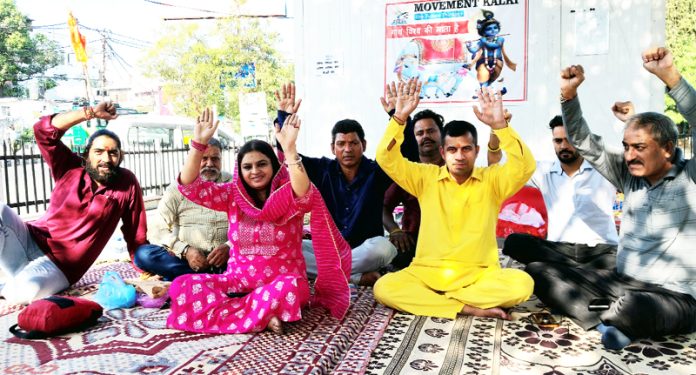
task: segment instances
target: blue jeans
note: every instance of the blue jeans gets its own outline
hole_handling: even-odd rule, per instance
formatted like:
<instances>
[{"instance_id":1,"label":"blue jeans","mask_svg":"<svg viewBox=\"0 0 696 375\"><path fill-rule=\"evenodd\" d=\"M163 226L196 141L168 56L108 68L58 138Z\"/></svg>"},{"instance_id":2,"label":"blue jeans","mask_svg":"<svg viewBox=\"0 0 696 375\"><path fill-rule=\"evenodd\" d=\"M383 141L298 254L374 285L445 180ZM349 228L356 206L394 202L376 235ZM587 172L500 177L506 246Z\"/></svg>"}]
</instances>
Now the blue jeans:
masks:
<instances>
[{"instance_id":1,"label":"blue jeans","mask_svg":"<svg viewBox=\"0 0 696 375\"><path fill-rule=\"evenodd\" d=\"M135 252L134 257L134 262L137 267L143 270L159 275L163 276L165 280L170 281L181 275L195 273L190 267L186 261L169 253L166 248L158 245L150 244L146 244L138 247Z\"/></svg>"}]
</instances>

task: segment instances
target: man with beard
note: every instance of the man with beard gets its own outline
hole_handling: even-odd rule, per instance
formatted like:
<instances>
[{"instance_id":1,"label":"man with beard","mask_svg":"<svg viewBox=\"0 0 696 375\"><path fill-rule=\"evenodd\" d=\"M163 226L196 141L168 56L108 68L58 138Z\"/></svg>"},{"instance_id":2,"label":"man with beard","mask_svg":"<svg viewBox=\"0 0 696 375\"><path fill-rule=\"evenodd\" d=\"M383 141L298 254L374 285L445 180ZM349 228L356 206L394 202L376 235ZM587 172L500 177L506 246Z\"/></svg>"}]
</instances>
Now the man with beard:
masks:
<instances>
[{"instance_id":1,"label":"man with beard","mask_svg":"<svg viewBox=\"0 0 696 375\"><path fill-rule=\"evenodd\" d=\"M134 174L119 166L123 159L120 140L113 132L103 129L95 132L90 136L82 158L73 152L59 140L66 131L76 124L95 118L109 120L117 118L114 104L103 102L94 107L87 106L81 109L41 118L34 127L35 138L41 153L50 169L55 185L47 212L35 222L26 223L6 204L0 202L0 267L7 278L1 293L9 303L23 304L60 292L79 280L98 257L119 223L123 223L121 229L131 257L140 245L146 244L146 214L140 186Z\"/></svg>"},{"instance_id":2,"label":"man with beard","mask_svg":"<svg viewBox=\"0 0 696 375\"><path fill-rule=\"evenodd\" d=\"M613 268L615 264L618 237L613 216L613 204L616 194L616 188L585 160L568 140L561 116L555 116L548 125L552 131L552 141L558 161L537 162L537 168L529 183L541 191L548 213L548 234L546 240L527 234L511 234L504 242L503 253L522 263L526 264L536 261L556 262L573 265L587 263L599 268Z\"/></svg>"},{"instance_id":3,"label":"man with beard","mask_svg":"<svg viewBox=\"0 0 696 375\"><path fill-rule=\"evenodd\" d=\"M149 227L149 239L152 244L138 248L134 257L135 264L141 269L161 276L166 280L172 280L178 276L195 272L220 273L226 269L230 247L227 243L228 219L225 212L215 211L196 204L187 199L180 193L175 182L168 187L158 205L159 216ZM232 175L222 171L222 146L217 138L211 138L201 160L200 167L200 176L202 180L223 183L232 181Z\"/></svg>"},{"instance_id":4,"label":"man with beard","mask_svg":"<svg viewBox=\"0 0 696 375\"><path fill-rule=\"evenodd\" d=\"M535 279L535 293L547 306L571 318L584 329L598 328L604 348L618 350L636 339L696 332L696 259L693 252L696 235L696 159L686 160L681 149L677 147L678 131L673 121L664 114L649 112L633 115L625 124L623 136L623 154L605 146L601 136L592 133L583 115L578 97L578 88L585 79L582 66L574 65L561 70L561 103L564 122L570 139L581 155L626 195L615 269L603 269L586 265L573 266L546 262L529 263L526 270ZM666 85L668 95L675 100L677 108L693 129L696 122L696 90L683 79L674 64L671 53L666 48L651 48L642 53L643 67Z\"/></svg>"}]
</instances>

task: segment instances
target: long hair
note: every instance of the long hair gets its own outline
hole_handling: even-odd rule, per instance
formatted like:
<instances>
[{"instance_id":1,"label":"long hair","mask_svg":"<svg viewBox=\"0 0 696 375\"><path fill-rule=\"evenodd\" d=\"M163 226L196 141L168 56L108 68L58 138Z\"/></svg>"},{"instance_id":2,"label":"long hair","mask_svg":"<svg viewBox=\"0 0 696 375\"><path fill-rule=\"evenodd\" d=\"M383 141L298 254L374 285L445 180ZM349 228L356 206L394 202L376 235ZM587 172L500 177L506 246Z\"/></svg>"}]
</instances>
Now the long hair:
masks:
<instances>
[{"instance_id":1,"label":"long hair","mask_svg":"<svg viewBox=\"0 0 696 375\"><path fill-rule=\"evenodd\" d=\"M247 153L254 151L259 152L269 158L271 162L273 172L273 176L276 176L281 166L279 161L271 145L264 141L260 140L250 140L243 145L239 150L237 156L237 172L239 180L240 180L249 196L253 199L256 206L259 207L263 207L264 202L259 199L257 192L248 185L244 180L241 169L241 164L242 160ZM266 188L267 198L270 194L271 184L270 181Z\"/></svg>"},{"instance_id":2,"label":"long hair","mask_svg":"<svg viewBox=\"0 0 696 375\"><path fill-rule=\"evenodd\" d=\"M119 137L115 133L110 130L106 129L99 129L93 133L89 138L85 148L83 151L82 156L85 160L89 158L89 153L93 145L95 139L101 136L106 136L112 139L116 142L119 153L119 166L123 158L123 153L121 141Z\"/></svg>"}]
</instances>

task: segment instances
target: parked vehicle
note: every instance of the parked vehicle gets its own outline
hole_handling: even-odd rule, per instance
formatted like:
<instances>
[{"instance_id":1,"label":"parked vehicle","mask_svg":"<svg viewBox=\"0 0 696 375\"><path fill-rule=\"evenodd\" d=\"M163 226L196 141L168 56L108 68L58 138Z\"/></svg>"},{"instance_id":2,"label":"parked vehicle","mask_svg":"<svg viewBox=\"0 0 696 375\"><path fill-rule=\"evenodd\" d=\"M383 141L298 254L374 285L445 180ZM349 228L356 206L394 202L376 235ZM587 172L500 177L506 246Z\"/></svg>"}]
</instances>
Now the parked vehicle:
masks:
<instances>
[{"instance_id":1,"label":"parked vehicle","mask_svg":"<svg viewBox=\"0 0 696 375\"><path fill-rule=\"evenodd\" d=\"M170 116L143 114L134 114L130 115L121 115L117 119L109 121L106 128L112 131L118 135L123 143L123 147L127 150L136 146L153 145L160 147L174 147L187 145L193 135L193 131L195 120L190 118L179 116ZM237 137L224 129L218 128L217 138L221 141L223 147L234 147L238 146Z\"/></svg>"}]
</instances>

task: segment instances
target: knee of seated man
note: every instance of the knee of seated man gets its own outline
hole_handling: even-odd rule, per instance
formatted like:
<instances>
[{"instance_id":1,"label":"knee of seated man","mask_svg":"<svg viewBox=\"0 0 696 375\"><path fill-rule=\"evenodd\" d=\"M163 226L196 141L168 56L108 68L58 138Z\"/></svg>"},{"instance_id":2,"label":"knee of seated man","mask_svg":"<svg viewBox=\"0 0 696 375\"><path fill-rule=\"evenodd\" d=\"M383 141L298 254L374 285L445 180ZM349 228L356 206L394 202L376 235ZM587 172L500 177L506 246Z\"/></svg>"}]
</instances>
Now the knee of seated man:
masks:
<instances>
[{"instance_id":1,"label":"knee of seated man","mask_svg":"<svg viewBox=\"0 0 696 375\"><path fill-rule=\"evenodd\" d=\"M149 248L145 245L140 245L135 251L133 255L133 261L135 265L139 268L146 270L150 264L151 252Z\"/></svg>"},{"instance_id":2,"label":"knee of seated man","mask_svg":"<svg viewBox=\"0 0 696 375\"><path fill-rule=\"evenodd\" d=\"M530 298L533 293L535 283L533 278L526 272L519 270L509 270L507 278L508 278L507 286L509 289L511 299L518 301L517 303L523 302Z\"/></svg>"},{"instance_id":3,"label":"knee of seated man","mask_svg":"<svg viewBox=\"0 0 696 375\"><path fill-rule=\"evenodd\" d=\"M385 304L384 302L389 300L393 298L395 293L399 291L398 283L395 278L396 277L394 273L389 273L379 278L376 282L373 287L373 293L376 300L381 303Z\"/></svg>"},{"instance_id":4,"label":"knee of seated man","mask_svg":"<svg viewBox=\"0 0 696 375\"><path fill-rule=\"evenodd\" d=\"M383 263L387 264L397 255L397 251L394 245L385 237L376 237L371 240L369 255L370 258L369 261L375 263Z\"/></svg>"}]
</instances>

